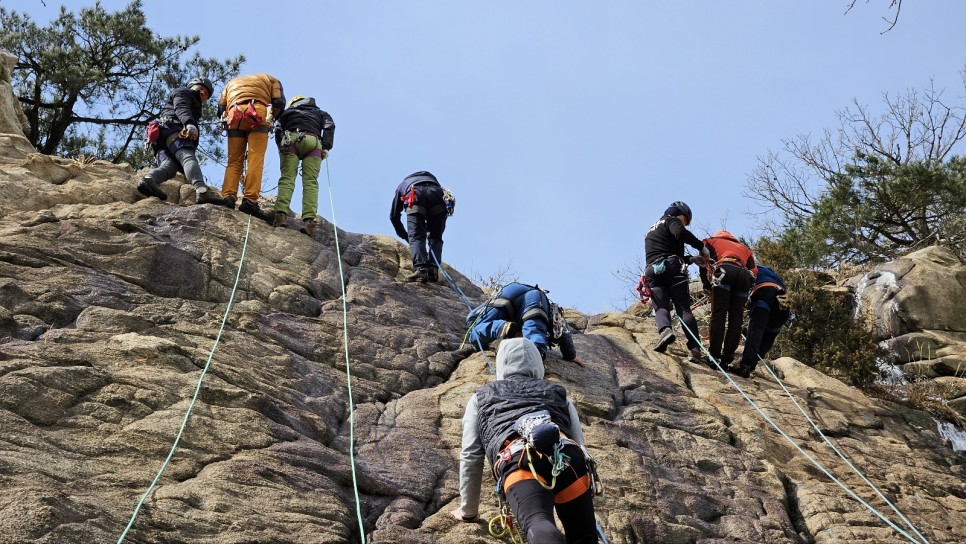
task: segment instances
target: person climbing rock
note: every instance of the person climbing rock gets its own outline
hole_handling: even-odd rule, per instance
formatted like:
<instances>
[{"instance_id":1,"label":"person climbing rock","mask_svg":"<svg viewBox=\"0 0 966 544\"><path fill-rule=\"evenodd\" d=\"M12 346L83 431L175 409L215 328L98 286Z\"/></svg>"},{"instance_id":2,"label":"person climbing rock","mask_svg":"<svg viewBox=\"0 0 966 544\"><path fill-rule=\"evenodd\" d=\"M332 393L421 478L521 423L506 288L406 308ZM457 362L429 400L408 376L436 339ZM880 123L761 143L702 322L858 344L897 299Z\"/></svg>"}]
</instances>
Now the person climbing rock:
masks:
<instances>
[{"instance_id":1,"label":"person climbing rock","mask_svg":"<svg viewBox=\"0 0 966 544\"><path fill-rule=\"evenodd\" d=\"M560 385L544 381L544 368L537 346L522 337L502 341L496 356L496 380L478 389L468 400L462 422L462 446L460 456L460 505L450 513L460 522L477 522L485 457L491 466L500 499L508 504L527 541L533 543L587 544L598 542L593 501L594 487L583 433L575 406L567 397L566 389ZM557 529L554 519L554 509L563 527L565 536Z\"/></svg>"},{"instance_id":2,"label":"person climbing rock","mask_svg":"<svg viewBox=\"0 0 966 544\"><path fill-rule=\"evenodd\" d=\"M495 340L512 337L519 333L536 345L541 357L545 357L549 346L559 345L563 359L583 365L578 359L571 334L559 306L548 299L546 292L535 286L514 282L503 287L492 299L470 311L466 320L469 328L470 342L485 349Z\"/></svg>"},{"instance_id":3,"label":"person climbing rock","mask_svg":"<svg viewBox=\"0 0 966 544\"><path fill-rule=\"evenodd\" d=\"M445 229L447 218L451 213L452 207L447 205L447 191L440 184L435 176L427 171L420 171L409 175L400 183L395 191L390 211L390 220L398 236L409 243L413 267L413 273L407 277L407 281L425 283L438 281L439 277L437 263L442 263L443 233ZM403 226L400 216L404 211L407 216L407 225Z\"/></svg>"},{"instance_id":4,"label":"person climbing rock","mask_svg":"<svg viewBox=\"0 0 966 544\"><path fill-rule=\"evenodd\" d=\"M316 106L315 99L311 97L295 96L288 103L285 110L278 118L275 130L275 139L279 150L280 174L277 199L274 207L272 221L273 226L283 226L287 219L300 163L302 171L302 209L301 218L303 226L300 231L310 236L314 234L318 201L318 178L322 162L328 155L333 146L335 125L331 116Z\"/></svg>"},{"instance_id":5,"label":"person climbing rock","mask_svg":"<svg viewBox=\"0 0 966 544\"><path fill-rule=\"evenodd\" d=\"M651 293L651 298L659 339L653 350L662 354L676 338L671 325L670 311L672 302L677 314L692 334L685 333L687 346L692 358L701 355L699 344L695 339L698 333L697 323L690 309L691 301L688 285L687 265L695 262L693 257L685 255L685 244L700 251L701 258L707 258L709 251L700 240L686 228L692 221L692 212L689 206L680 200L671 203L655 224L651 226L645 237L645 254L646 264L644 276Z\"/></svg>"},{"instance_id":6,"label":"person climbing rock","mask_svg":"<svg viewBox=\"0 0 966 544\"><path fill-rule=\"evenodd\" d=\"M159 114L157 120L148 126L148 140L155 155L158 166L143 177L137 185L137 190L144 195L166 200L168 196L160 189L160 184L174 176L181 171L196 190L196 203L220 203L221 199L216 194L216 190L207 186L196 155L196 149L199 136L199 128L203 103L209 99L214 89L212 82L208 78L199 77L191 79L184 87L173 89Z\"/></svg>"},{"instance_id":7,"label":"person climbing rock","mask_svg":"<svg viewBox=\"0 0 966 544\"><path fill-rule=\"evenodd\" d=\"M728 371L741 339L741 331L744 310L757 272L755 258L751 249L737 240L731 233L725 230L720 230L710 237L703 240L705 247L709 248L710 256L708 265L699 267L699 277L706 291L711 291L711 319L709 329L709 352L712 358L720 364L723 370ZM706 360L711 369L716 369L714 361Z\"/></svg>"},{"instance_id":8,"label":"person climbing rock","mask_svg":"<svg viewBox=\"0 0 966 544\"><path fill-rule=\"evenodd\" d=\"M748 378L754 370L759 359L764 359L774 343L781 329L790 316L786 286L774 270L766 266L758 264L757 275L751 295L748 301L749 309L749 322L740 365L736 373L743 377Z\"/></svg>"},{"instance_id":9,"label":"person climbing rock","mask_svg":"<svg viewBox=\"0 0 966 544\"><path fill-rule=\"evenodd\" d=\"M240 211L270 222L271 217L258 206L269 131L274 121L274 116L282 114L285 107L285 99L282 86L278 79L266 73L260 73L236 77L227 83L218 101L218 113L227 132L227 163L221 193L226 206L234 208L243 169L245 173L242 204L238 207Z\"/></svg>"}]
</instances>

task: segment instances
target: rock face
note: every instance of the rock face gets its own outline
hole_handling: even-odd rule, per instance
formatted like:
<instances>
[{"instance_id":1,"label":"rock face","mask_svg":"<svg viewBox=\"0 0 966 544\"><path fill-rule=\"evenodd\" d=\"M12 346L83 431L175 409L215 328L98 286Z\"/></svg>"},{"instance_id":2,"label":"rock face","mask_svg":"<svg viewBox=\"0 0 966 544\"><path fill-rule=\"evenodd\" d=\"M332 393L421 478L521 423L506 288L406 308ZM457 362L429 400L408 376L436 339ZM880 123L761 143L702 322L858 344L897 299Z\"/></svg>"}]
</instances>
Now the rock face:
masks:
<instances>
[{"instance_id":1,"label":"rock face","mask_svg":"<svg viewBox=\"0 0 966 544\"><path fill-rule=\"evenodd\" d=\"M311 239L291 229L275 229L226 208L189 205L193 192L179 177L162 185L170 200L142 199L133 187L139 173L107 163L82 164L32 153L13 136L0 136L0 483L0 543L116 542L169 454L190 408L177 448L127 533L127 542L428 543L493 543L483 524L458 524L447 513L457 504L460 421L468 396L492 377L482 355L460 352L466 309L449 286L404 283L409 250L389 237L338 232L338 255L332 225L322 224ZM817 469L764 420L724 376L687 362L680 342L661 355L649 350L657 338L651 320L624 313L583 316L571 311L577 349L587 368L564 362L553 351L547 360L548 378L569 388L607 491L595 503L600 524L612 543L768 542L772 543L909 542ZM806 413L931 543L966 542L966 455L949 449L926 414L882 404L791 359L774 363ZM738 380L743 392L791 439L855 493L909 534L910 530L822 441L778 385L761 369L752 380ZM483 294L457 271L449 271L473 302ZM483 511L488 519L497 512L495 497L485 493ZM353 408L349 401L346 342ZM207 363L197 400L191 401Z\"/></svg>"},{"instance_id":2,"label":"rock face","mask_svg":"<svg viewBox=\"0 0 966 544\"><path fill-rule=\"evenodd\" d=\"M888 263L878 266L863 276L853 279L857 295L859 316L870 323L877 337L888 346L893 364L901 365L908 376L935 381L937 391L947 400L950 406L966 416L966 309L966 266L951 251L938 247L929 247Z\"/></svg>"}]
</instances>

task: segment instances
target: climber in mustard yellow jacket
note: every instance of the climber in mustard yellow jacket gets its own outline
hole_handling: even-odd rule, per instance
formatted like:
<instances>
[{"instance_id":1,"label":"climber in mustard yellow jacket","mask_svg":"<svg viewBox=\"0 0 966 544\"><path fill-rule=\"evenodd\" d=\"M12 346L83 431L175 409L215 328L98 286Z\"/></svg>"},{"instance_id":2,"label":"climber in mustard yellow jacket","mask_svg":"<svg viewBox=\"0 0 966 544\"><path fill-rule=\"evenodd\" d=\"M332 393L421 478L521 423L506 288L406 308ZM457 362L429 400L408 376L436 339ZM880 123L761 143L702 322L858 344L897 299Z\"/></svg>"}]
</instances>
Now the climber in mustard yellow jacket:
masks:
<instances>
[{"instance_id":1,"label":"climber in mustard yellow jacket","mask_svg":"<svg viewBox=\"0 0 966 544\"><path fill-rule=\"evenodd\" d=\"M285 99L282 86L278 79L265 73L240 76L229 81L225 87L218 102L218 114L222 119L227 132L228 161L222 186L222 195L226 206L234 208L247 149L247 164L245 168L243 199L239 210L267 221L270 216L261 210L257 203L259 199L265 155L270 131L274 118L281 114L285 107Z\"/></svg>"}]
</instances>

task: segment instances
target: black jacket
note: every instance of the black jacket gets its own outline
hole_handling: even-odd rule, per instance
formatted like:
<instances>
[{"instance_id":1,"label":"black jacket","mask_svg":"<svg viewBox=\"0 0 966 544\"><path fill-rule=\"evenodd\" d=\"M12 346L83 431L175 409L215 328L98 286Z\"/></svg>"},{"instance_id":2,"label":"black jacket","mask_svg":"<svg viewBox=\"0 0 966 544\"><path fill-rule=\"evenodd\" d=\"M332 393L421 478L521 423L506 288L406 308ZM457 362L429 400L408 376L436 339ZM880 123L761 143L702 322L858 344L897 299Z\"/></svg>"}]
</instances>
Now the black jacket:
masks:
<instances>
[{"instance_id":1,"label":"black jacket","mask_svg":"<svg viewBox=\"0 0 966 544\"><path fill-rule=\"evenodd\" d=\"M402 202L402 198L407 194L412 186L417 184L441 187L436 177L428 171L421 171L409 175L400 184L395 191L390 212L390 220L397 234L400 238L407 239L407 232L400 218L401 214L407 210L406 205ZM445 205L442 212L445 213Z\"/></svg>"},{"instance_id":2,"label":"black jacket","mask_svg":"<svg viewBox=\"0 0 966 544\"><path fill-rule=\"evenodd\" d=\"M662 259L672 256L685 257L684 249L685 243L699 250L703 247L703 242L685 228L676 216L663 216L650 229L645 238L645 254L646 264L652 264Z\"/></svg>"},{"instance_id":3,"label":"black jacket","mask_svg":"<svg viewBox=\"0 0 966 544\"><path fill-rule=\"evenodd\" d=\"M159 116L159 122L165 124L170 118L182 126L190 124L198 126L201 118L202 110L202 102L199 92L189 88L177 88L170 93L167 103L162 107Z\"/></svg>"},{"instance_id":4,"label":"black jacket","mask_svg":"<svg viewBox=\"0 0 966 544\"><path fill-rule=\"evenodd\" d=\"M303 98L292 103L277 119L280 129L275 132L276 143L280 145L283 131L299 131L313 133L320 138L321 147L326 150L331 150L334 143L334 133L335 125L331 115L317 107L314 98Z\"/></svg>"}]
</instances>

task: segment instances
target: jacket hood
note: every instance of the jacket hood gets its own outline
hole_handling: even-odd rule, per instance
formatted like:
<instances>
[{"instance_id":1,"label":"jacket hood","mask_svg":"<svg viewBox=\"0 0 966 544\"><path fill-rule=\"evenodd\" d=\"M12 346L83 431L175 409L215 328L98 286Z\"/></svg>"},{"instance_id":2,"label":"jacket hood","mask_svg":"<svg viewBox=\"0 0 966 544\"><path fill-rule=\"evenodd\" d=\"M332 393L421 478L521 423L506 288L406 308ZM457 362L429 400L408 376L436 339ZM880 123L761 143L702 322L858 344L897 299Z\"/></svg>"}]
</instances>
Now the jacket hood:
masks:
<instances>
[{"instance_id":1,"label":"jacket hood","mask_svg":"<svg viewBox=\"0 0 966 544\"><path fill-rule=\"evenodd\" d=\"M315 99L311 97L306 97L300 99L293 102L289 107L293 108L297 108L303 106L316 107Z\"/></svg>"},{"instance_id":2,"label":"jacket hood","mask_svg":"<svg viewBox=\"0 0 966 544\"><path fill-rule=\"evenodd\" d=\"M496 357L496 379L501 380L513 376L520 376L540 379L544 379L544 364L536 345L524 338L503 339L500 343Z\"/></svg>"},{"instance_id":3,"label":"jacket hood","mask_svg":"<svg viewBox=\"0 0 966 544\"><path fill-rule=\"evenodd\" d=\"M737 242L738 240L729 232L725 230L720 230L715 232L712 237L717 238L725 238Z\"/></svg>"}]
</instances>

